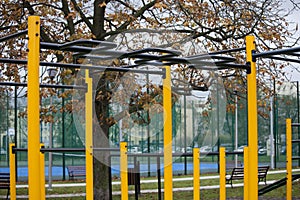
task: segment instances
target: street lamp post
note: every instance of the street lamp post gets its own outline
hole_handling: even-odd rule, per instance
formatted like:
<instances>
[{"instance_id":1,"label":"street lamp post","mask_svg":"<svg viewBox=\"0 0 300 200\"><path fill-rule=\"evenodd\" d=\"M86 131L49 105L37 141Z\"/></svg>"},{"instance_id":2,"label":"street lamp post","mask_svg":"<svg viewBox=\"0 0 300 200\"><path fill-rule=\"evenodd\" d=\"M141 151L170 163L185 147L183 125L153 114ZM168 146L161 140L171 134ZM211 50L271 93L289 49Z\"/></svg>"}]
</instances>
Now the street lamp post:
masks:
<instances>
[{"instance_id":1,"label":"street lamp post","mask_svg":"<svg viewBox=\"0 0 300 200\"><path fill-rule=\"evenodd\" d=\"M239 149L238 148L238 99L237 90L234 91L235 97L235 150ZM235 167L239 166L238 165L238 154L235 154Z\"/></svg>"},{"instance_id":2,"label":"street lamp post","mask_svg":"<svg viewBox=\"0 0 300 200\"><path fill-rule=\"evenodd\" d=\"M49 152L48 169L48 190L51 190L52 188L52 152ZM55 68L51 68L47 69L48 76L50 77L51 83L53 83L53 81L57 73L57 69ZM50 122L49 133L49 148L52 148L53 144L53 124L54 123ZM50 97L50 108L52 107L53 99L52 94ZM51 116L52 114L52 109L51 111Z\"/></svg>"},{"instance_id":3,"label":"street lamp post","mask_svg":"<svg viewBox=\"0 0 300 200\"><path fill-rule=\"evenodd\" d=\"M292 81L292 83L296 83L296 88L297 92L296 93L297 97L296 95L297 101L297 123L300 123L300 112L299 108L300 110L299 105L299 81ZM300 143L298 143L298 156L300 156ZM296 139L300 139L300 128L298 128L298 138ZM300 160L298 160L298 166L300 166Z\"/></svg>"}]
</instances>

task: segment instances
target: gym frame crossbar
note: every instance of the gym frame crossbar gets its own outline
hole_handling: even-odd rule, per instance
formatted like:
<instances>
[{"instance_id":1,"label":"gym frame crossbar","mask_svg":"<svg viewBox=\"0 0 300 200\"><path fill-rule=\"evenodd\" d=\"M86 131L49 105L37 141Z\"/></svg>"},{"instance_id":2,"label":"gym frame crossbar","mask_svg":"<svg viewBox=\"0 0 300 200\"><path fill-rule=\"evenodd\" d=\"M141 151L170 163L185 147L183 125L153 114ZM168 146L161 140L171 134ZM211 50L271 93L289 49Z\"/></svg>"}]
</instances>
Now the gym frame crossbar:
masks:
<instances>
[{"instance_id":1,"label":"gym frame crossbar","mask_svg":"<svg viewBox=\"0 0 300 200\"><path fill-rule=\"evenodd\" d=\"M86 86L72 85L62 85L46 84L40 84L39 86L42 88L48 88L65 89L70 89L85 90L87 89ZM23 87L27 87L27 83L8 82L0 82L0 86L10 86Z\"/></svg>"},{"instance_id":2,"label":"gym frame crossbar","mask_svg":"<svg viewBox=\"0 0 300 200\"><path fill-rule=\"evenodd\" d=\"M252 52L252 56L253 60L251 61L255 62L255 59L259 58L263 58L264 57L269 58L267 57L271 58L270 56L278 55L287 54L293 53L300 52L300 47L293 47L295 48L290 48L284 49L274 50L262 52L257 53L254 51Z\"/></svg>"},{"instance_id":3,"label":"gym frame crossbar","mask_svg":"<svg viewBox=\"0 0 300 200\"><path fill-rule=\"evenodd\" d=\"M258 137L257 101L256 68L256 58L271 58L285 61L294 62L298 60L282 57L276 59L276 55L289 55L298 56L297 52L300 52L300 47L256 53L255 36L246 36L246 47L225 50L187 57L180 57L179 53L175 51L158 48L149 48L130 52L113 50L116 44L109 42L87 40L78 40L62 44L50 43L40 41L40 18L37 16L30 16L28 20L28 31L26 30L0 38L0 42L2 42L28 33L28 61L15 59L0 58L0 63L8 63L28 65L28 142L29 186L29 198L34 200L45 199L42 181L44 174L40 162L44 158L40 155L42 151L65 151L68 149L49 149L41 148L39 133L39 84L39 66L48 66L77 69L80 68L85 70L87 90L85 98L86 102L92 102L92 81L89 75L91 70L126 72L149 74L158 74L163 76L163 102L166 120L164 128L164 152L162 156L164 157L164 176L165 180L164 189L164 199L173 199L172 168L172 132L171 73L171 65L188 64L190 68L200 69L215 70L237 68L247 70L248 124L248 147L245 148L246 158L244 162L245 166L244 191L244 199L258 200L258 196L252 194L258 194L258 179L257 175L258 157L257 153ZM40 62L39 55L41 49L45 49L74 52L78 57L82 56L87 58L106 59L110 56L117 59L139 59L136 65L113 67L58 63L46 62ZM92 116L92 103L86 103L86 141L85 146L87 175L86 198L93 199L93 168ZM223 54L237 52L246 50L246 64L244 65L233 63L237 60L228 56L223 56ZM127 157L127 148L126 144L121 142L120 154L125 158L121 168L126 171ZM159 70L153 71L132 68L151 64L163 67ZM127 181L123 182L121 200L128 200ZM127 176L123 171L122 175L126 180ZM222 157L225 155L222 149Z\"/></svg>"},{"instance_id":4,"label":"gym frame crossbar","mask_svg":"<svg viewBox=\"0 0 300 200\"><path fill-rule=\"evenodd\" d=\"M65 68L80 69L88 69L93 70L108 71L127 72L138 73L147 74L151 74L164 75L164 70L151 70L134 69L118 67L112 67L100 66L96 66L76 64L61 63L47 62L40 62L40 66L48 66ZM25 65L27 64L27 60L14 59L0 58L0 63L22 64Z\"/></svg>"}]
</instances>

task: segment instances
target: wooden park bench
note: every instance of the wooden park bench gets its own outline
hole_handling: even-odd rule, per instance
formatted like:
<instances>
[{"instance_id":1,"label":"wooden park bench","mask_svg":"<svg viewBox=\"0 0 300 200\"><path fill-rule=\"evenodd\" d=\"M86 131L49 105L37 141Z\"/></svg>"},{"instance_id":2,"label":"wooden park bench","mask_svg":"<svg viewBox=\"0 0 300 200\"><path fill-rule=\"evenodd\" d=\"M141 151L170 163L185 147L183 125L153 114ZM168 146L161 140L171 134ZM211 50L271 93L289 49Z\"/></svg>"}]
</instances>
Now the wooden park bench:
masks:
<instances>
[{"instance_id":1,"label":"wooden park bench","mask_svg":"<svg viewBox=\"0 0 300 200\"><path fill-rule=\"evenodd\" d=\"M7 200L10 192L10 174L8 173L0 173L0 189L5 189L7 190L7 194L6 198Z\"/></svg>"},{"instance_id":2,"label":"wooden park bench","mask_svg":"<svg viewBox=\"0 0 300 200\"><path fill-rule=\"evenodd\" d=\"M231 184L231 187L233 187L232 182L234 180L239 180L244 179L244 168L242 167L236 167L235 169L234 167L230 174L226 175L226 182L227 184ZM259 166L258 169L258 183L262 181L264 181L266 185L266 180L267 173L269 169L269 166Z\"/></svg>"},{"instance_id":3,"label":"wooden park bench","mask_svg":"<svg viewBox=\"0 0 300 200\"><path fill-rule=\"evenodd\" d=\"M69 180L73 180L78 177L85 177L86 175L86 170L85 166L67 166L68 174L69 176Z\"/></svg>"}]
</instances>

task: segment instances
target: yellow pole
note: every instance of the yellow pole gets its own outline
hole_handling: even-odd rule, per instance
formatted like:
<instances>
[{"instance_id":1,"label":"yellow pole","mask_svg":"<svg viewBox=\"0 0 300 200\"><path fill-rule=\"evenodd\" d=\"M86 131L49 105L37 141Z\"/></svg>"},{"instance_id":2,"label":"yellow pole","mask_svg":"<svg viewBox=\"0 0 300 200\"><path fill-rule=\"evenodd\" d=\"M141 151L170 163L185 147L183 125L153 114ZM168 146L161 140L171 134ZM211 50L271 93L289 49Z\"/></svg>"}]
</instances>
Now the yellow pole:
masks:
<instances>
[{"instance_id":1,"label":"yellow pole","mask_svg":"<svg viewBox=\"0 0 300 200\"><path fill-rule=\"evenodd\" d=\"M15 153L13 153L13 149L15 146L15 144L14 143L10 143L9 153L10 173L10 199L12 200L16 200L16 177L15 170L16 172L15 163Z\"/></svg>"},{"instance_id":2,"label":"yellow pole","mask_svg":"<svg viewBox=\"0 0 300 200\"><path fill-rule=\"evenodd\" d=\"M248 189L249 185L248 187L249 182L247 181L249 181L248 174L249 169L248 164L249 162L248 147L244 147L244 200L248 200L249 198L249 194L248 190L249 188Z\"/></svg>"},{"instance_id":3,"label":"yellow pole","mask_svg":"<svg viewBox=\"0 0 300 200\"><path fill-rule=\"evenodd\" d=\"M220 163L220 200L226 200L226 160L225 149L224 147L220 147L219 149Z\"/></svg>"},{"instance_id":4,"label":"yellow pole","mask_svg":"<svg viewBox=\"0 0 300 200\"><path fill-rule=\"evenodd\" d=\"M193 151L193 170L194 170L193 175L193 179L194 195L194 200L199 200L200 198L200 166L200 155L199 148L194 148Z\"/></svg>"},{"instance_id":5,"label":"yellow pole","mask_svg":"<svg viewBox=\"0 0 300 200\"><path fill-rule=\"evenodd\" d=\"M46 199L45 188L45 157L43 152L40 152L40 172L41 182L40 180L41 188L41 199ZM44 148L44 144L41 143L40 145L40 149Z\"/></svg>"},{"instance_id":6,"label":"yellow pole","mask_svg":"<svg viewBox=\"0 0 300 200\"><path fill-rule=\"evenodd\" d=\"M291 200L292 198L292 130L291 119L286 119L286 173L287 180L286 187L286 200Z\"/></svg>"},{"instance_id":7,"label":"yellow pole","mask_svg":"<svg viewBox=\"0 0 300 200\"><path fill-rule=\"evenodd\" d=\"M171 85L171 67L169 66L164 66L165 72L165 77L163 80L163 96L164 118L164 199L172 200L173 198L173 188L172 165L172 106Z\"/></svg>"},{"instance_id":8,"label":"yellow pole","mask_svg":"<svg viewBox=\"0 0 300 200\"><path fill-rule=\"evenodd\" d=\"M29 195L29 199L34 200L40 200L41 194L40 182L41 178L40 177L40 132L39 103L40 99L39 92L39 69L40 35L40 18L37 16L29 16L28 21L28 59L28 123L28 173Z\"/></svg>"},{"instance_id":9,"label":"yellow pole","mask_svg":"<svg viewBox=\"0 0 300 200\"><path fill-rule=\"evenodd\" d=\"M85 115L86 121L85 146L86 148L85 152L86 158L86 198L87 200L91 200L94 198L93 191L93 153L92 148L93 144L92 131L92 103L92 78L89 77L89 70L86 70L85 73L86 77L85 77L87 85L87 92L85 96L85 107L86 111Z\"/></svg>"},{"instance_id":10,"label":"yellow pole","mask_svg":"<svg viewBox=\"0 0 300 200\"><path fill-rule=\"evenodd\" d=\"M248 153L250 162L248 162L249 170L249 174L248 179L249 181L248 188L249 196L251 193L251 200L257 200L258 198L258 142L257 110L257 94L256 89L257 91L256 78L256 63L252 59L252 53L255 49L255 45L254 36L246 36L246 46L247 62L250 66L250 71L247 75L247 86L248 108Z\"/></svg>"},{"instance_id":11,"label":"yellow pole","mask_svg":"<svg viewBox=\"0 0 300 200\"><path fill-rule=\"evenodd\" d=\"M120 145L120 164L121 182L121 200L128 200L128 175L127 171L128 167L127 152L127 143L125 142L121 142Z\"/></svg>"}]
</instances>

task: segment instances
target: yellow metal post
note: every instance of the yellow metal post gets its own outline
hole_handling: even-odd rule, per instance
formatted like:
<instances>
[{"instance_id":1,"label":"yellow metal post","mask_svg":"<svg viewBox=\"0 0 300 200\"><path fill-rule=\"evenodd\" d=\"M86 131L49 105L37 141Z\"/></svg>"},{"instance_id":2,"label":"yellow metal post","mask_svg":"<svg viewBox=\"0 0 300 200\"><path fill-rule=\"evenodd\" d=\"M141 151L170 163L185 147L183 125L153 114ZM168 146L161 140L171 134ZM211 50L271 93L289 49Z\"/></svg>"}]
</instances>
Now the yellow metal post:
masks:
<instances>
[{"instance_id":1,"label":"yellow metal post","mask_svg":"<svg viewBox=\"0 0 300 200\"><path fill-rule=\"evenodd\" d=\"M28 21L28 78L28 135L28 173L29 195L29 199L34 200L40 200L41 196L40 179L41 181L40 172L40 126L39 122L40 122L39 114L40 116L39 107L40 98L39 93L39 66L40 44L40 18L37 16L29 16Z\"/></svg>"},{"instance_id":2,"label":"yellow metal post","mask_svg":"<svg viewBox=\"0 0 300 200\"><path fill-rule=\"evenodd\" d=\"M193 151L193 179L194 195L194 200L199 200L200 198L200 155L199 148L194 148Z\"/></svg>"},{"instance_id":3,"label":"yellow metal post","mask_svg":"<svg viewBox=\"0 0 300 200\"><path fill-rule=\"evenodd\" d=\"M89 70L86 70L85 73L86 77L85 77L87 85L87 92L85 95L85 112L86 124L85 143L86 151L85 149L86 161L86 198L87 200L91 200L94 198L93 191L93 152L92 148L93 144L92 121L92 93L92 78L89 77Z\"/></svg>"},{"instance_id":4,"label":"yellow metal post","mask_svg":"<svg viewBox=\"0 0 300 200\"><path fill-rule=\"evenodd\" d=\"M164 118L164 199L172 200L173 198L173 188L172 161L172 106L171 85L171 67L169 66L164 66L165 72L165 77L163 80L163 96Z\"/></svg>"},{"instance_id":5,"label":"yellow metal post","mask_svg":"<svg viewBox=\"0 0 300 200\"><path fill-rule=\"evenodd\" d=\"M10 167L10 199L12 200L16 200L16 175L15 171L16 173L15 160L15 153L13 153L13 149L15 146L15 144L14 143L10 143L9 148L9 157L10 161L9 159Z\"/></svg>"},{"instance_id":6,"label":"yellow metal post","mask_svg":"<svg viewBox=\"0 0 300 200\"><path fill-rule=\"evenodd\" d=\"M40 173L41 181L40 180L41 187L41 198L39 199L46 199L45 188L45 158L44 153L40 151ZM40 145L40 149L44 148L44 144L41 143Z\"/></svg>"},{"instance_id":7,"label":"yellow metal post","mask_svg":"<svg viewBox=\"0 0 300 200\"><path fill-rule=\"evenodd\" d=\"M248 108L248 142L249 160L252 162L248 162L249 170L249 174L248 178L249 182L248 187L249 196L251 193L251 200L258 200L258 143L257 108L257 95L256 72L256 64L253 60L252 53L255 49L255 45L254 36L246 36L246 46L247 62L250 66L250 70L247 75L247 86Z\"/></svg>"},{"instance_id":8,"label":"yellow metal post","mask_svg":"<svg viewBox=\"0 0 300 200\"><path fill-rule=\"evenodd\" d=\"M248 147L244 147L244 200L248 200L249 198L248 186L249 182L248 175L249 167L248 169L249 158L248 151Z\"/></svg>"},{"instance_id":9,"label":"yellow metal post","mask_svg":"<svg viewBox=\"0 0 300 200\"><path fill-rule=\"evenodd\" d=\"M120 145L120 164L121 182L121 200L128 200L128 168L127 151L127 143L125 142L121 142Z\"/></svg>"},{"instance_id":10,"label":"yellow metal post","mask_svg":"<svg viewBox=\"0 0 300 200\"><path fill-rule=\"evenodd\" d=\"M226 160L225 149L224 147L220 147L219 149L220 163L220 200L226 200Z\"/></svg>"},{"instance_id":11,"label":"yellow metal post","mask_svg":"<svg viewBox=\"0 0 300 200\"><path fill-rule=\"evenodd\" d=\"M286 200L291 200L292 198L292 126L291 119L286 119L286 175L287 179L286 188Z\"/></svg>"}]
</instances>

